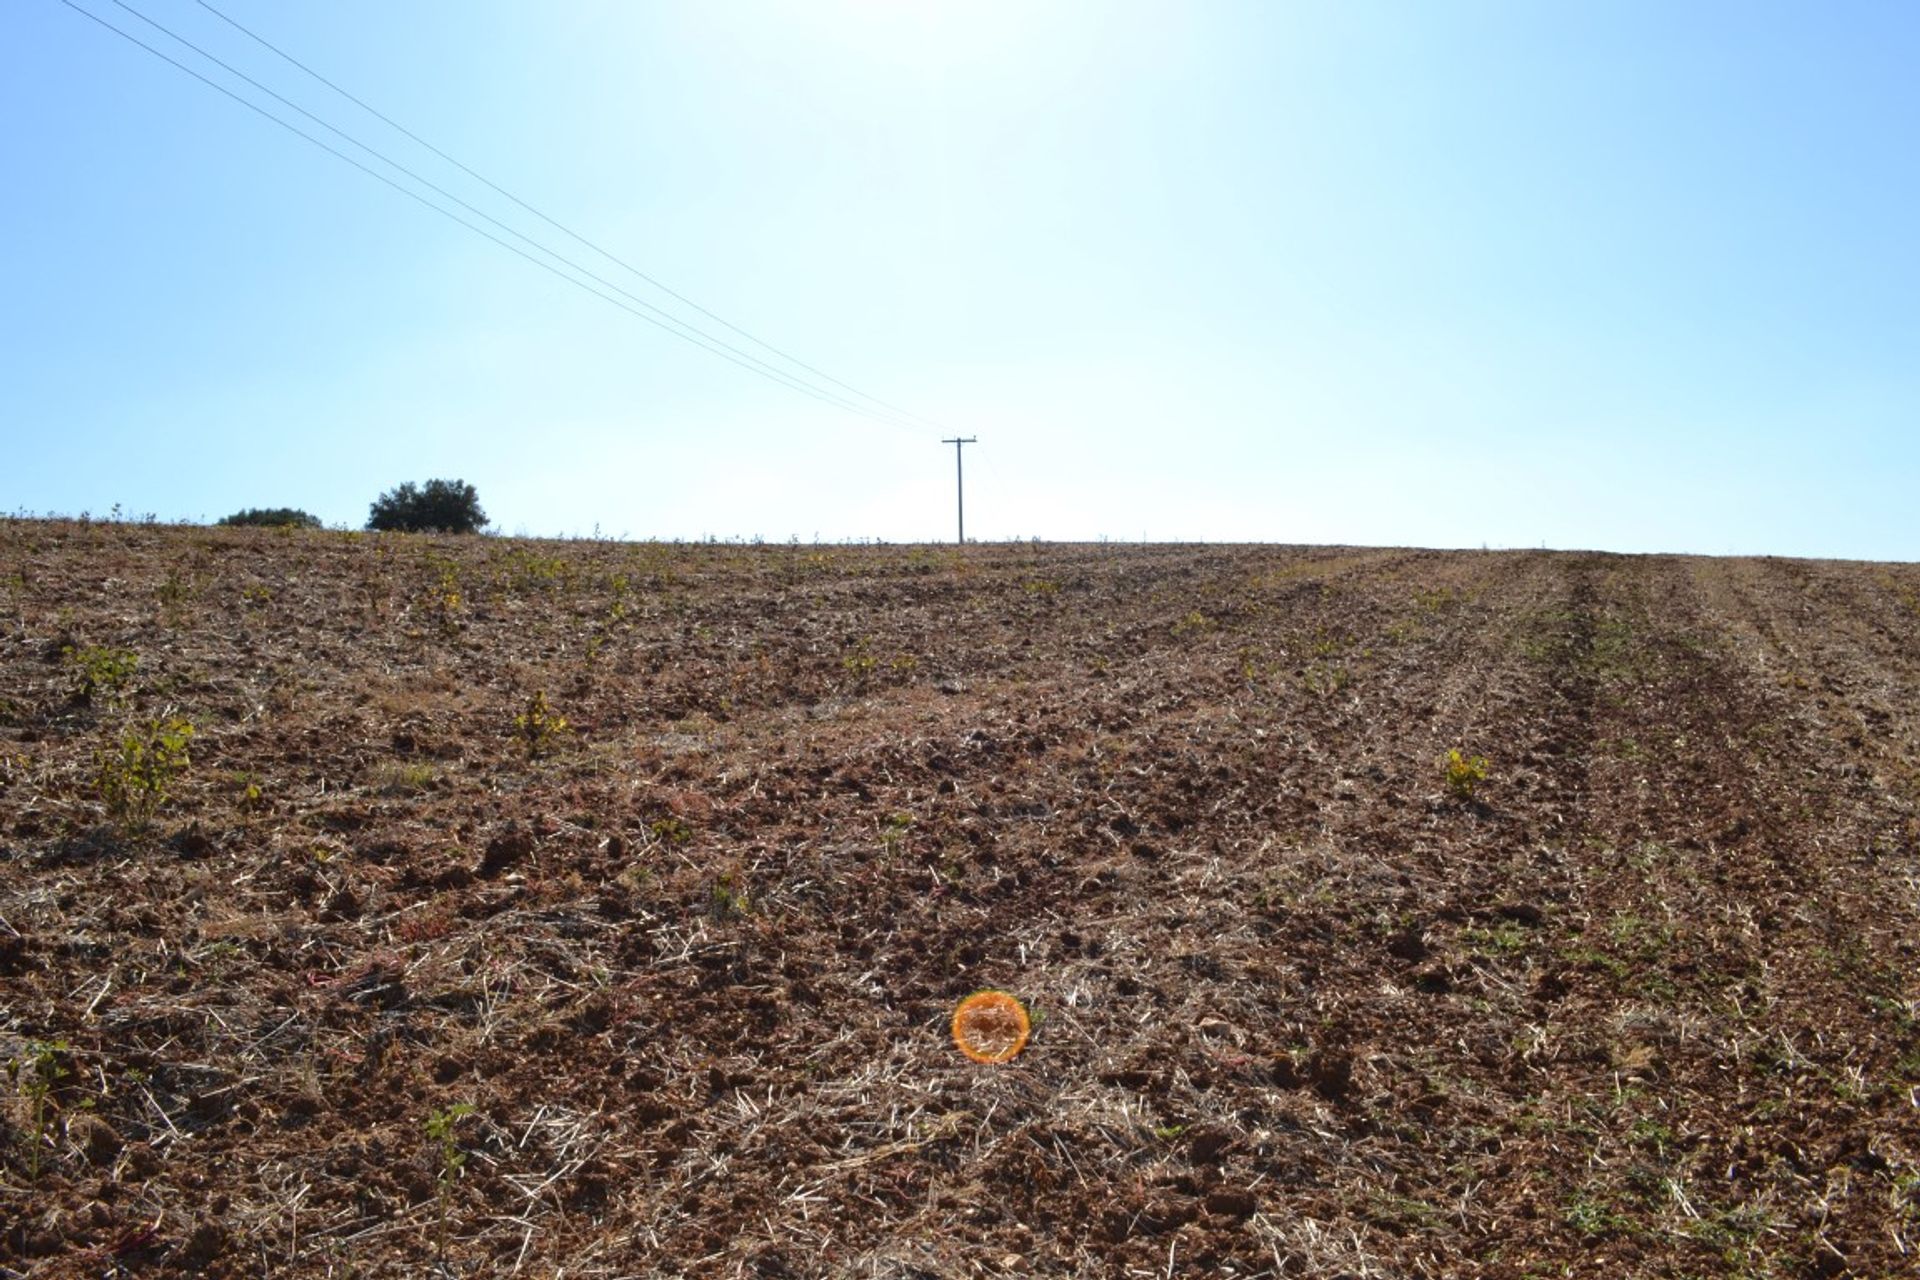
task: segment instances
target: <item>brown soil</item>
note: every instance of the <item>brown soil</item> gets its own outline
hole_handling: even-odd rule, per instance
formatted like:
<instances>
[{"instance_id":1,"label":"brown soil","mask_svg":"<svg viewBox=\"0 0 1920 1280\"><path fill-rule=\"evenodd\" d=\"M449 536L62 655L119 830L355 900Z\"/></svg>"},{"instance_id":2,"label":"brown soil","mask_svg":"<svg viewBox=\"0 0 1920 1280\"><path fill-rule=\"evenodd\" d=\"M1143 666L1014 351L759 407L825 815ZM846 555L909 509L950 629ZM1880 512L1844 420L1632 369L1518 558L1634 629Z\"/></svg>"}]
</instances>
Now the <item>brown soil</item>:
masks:
<instances>
[{"instance_id":1,"label":"brown soil","mask_svg":"<svg viewBox=\"0 0 1920 1280\"><path fill-rule=\"evenodd\" d=\"M615 545L20 522L0 523L0 1057L15 1064L0 1121L0 1275L705 1276L1893 1276L1920 1272L1920 568L1828 562L1283 548L983 547L952 549ZM147 822L108 810L97 776L131 727L188 719L191 761ZM1005 1066L971 1064L949 1035L955 1002L988 986L1016 993L1035 1014L1031 1043ZM72 650L137 654L131 678L86 689ZM1448 791L1440 760L1454 746L1490 762L1472 796Z\"/></svg>"}]
</instances>

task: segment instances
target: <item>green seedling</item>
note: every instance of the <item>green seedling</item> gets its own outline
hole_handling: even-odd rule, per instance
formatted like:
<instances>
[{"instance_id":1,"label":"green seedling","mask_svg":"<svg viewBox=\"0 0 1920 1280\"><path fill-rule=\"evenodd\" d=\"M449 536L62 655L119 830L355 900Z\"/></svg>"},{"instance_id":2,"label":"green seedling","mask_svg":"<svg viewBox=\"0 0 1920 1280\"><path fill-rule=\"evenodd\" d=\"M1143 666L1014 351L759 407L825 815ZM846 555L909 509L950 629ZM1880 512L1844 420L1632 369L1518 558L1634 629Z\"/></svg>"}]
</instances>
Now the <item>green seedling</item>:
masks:
<instances>
[{"instance_id":1,"label":"green seedling","mask_svg":"<svg viewBox=\"0 0 1920 1280\"><path fill-rule=\"evenodd\" d=\"M842 660L842 667L857 678L863 679L871 675L879 664L879 659L867 651L867 641L863 638Z\"/></svg>"},{"instance_id":2,"label":"green seedling","mask_svg":"<svg viewBox=\"0 0 1920 1280\"><path fill-rule=\"evenodd\" d=\"M531 760L550 751L559 737L568 731L568 721L550 710L544 691L536 691L530 698L523 713L515 717L514 724L516 735L524 745Z\"/></svg>"},{"instance_id":3,"label":"green seedling","mask_svg":"<svg viewBox=\"0 0 1920 1280\"><path fill-rule=\"evenodd\" d=\"M712 885L710 897L713 916L722 919L728 919L746 915L750 908L748 895L734 872L730 870L721 872Z\"/></svg>"},{"instance_id":4,"label":"green seedling","mask_svg":"<svg viewBox=\"0 0 1920 1280\"><path fill-rule=\"evenodd\" d=\"M97 754L96 787L112 819L126 829L144 828L167 797L172 784L189 766L188 744L195 730L191 723L183 719L170 718L127 727L115 748Z\"/></svg>"},{"instance_id":5,"label":"green seedling","mask_svg":"<svg viewBox=\"0 0 1920 1280\"><path fill-rule=\"evenodd\" d=\"M265 799L263 791L257 779L251 773L242 771L231 775L236 790L238 807L245 813L252 814L265 808Z\"/></svg>"},{"instance_id":6,"label":"green seedling","mask_svg":"<svg viewBox=\"0 0 1920 1280\"><path fill-rule=\"evenodd\" d=\"M8 1061L7 1070L15 1089L28 1100L31 1115L28 1158L30 1178L36 1184L40 1170L41 1153L46 1143L53 1091L68 1072L63 1060L70 1048L64 1041L29 1040L21 1053Z\"/></svg>"},{"instance_id":7,"label":"green seedling","mask_svg":"<svg viewBox=\"0 0 1920 1280\"><path fill-rule=\"evenodd\" d=\"M443 636L450 638L458 633L464 600L460 587L457 565L450 561L434 560L434 564L438 571L436 582L428 589L425 603L427 612Z\"/></svg>"},{"instance_id":8,"label":"green seedling","mask_svg":"<svg viewBox=\"0 0 1920 1280\"><path fill-rule=\"evenodd\" d=\"M110 706L117 703L131 682L138 664L138 657L133 651L97 646L79 648L67 646L62 649L62 659L68 671L68 689L74 700L90 704L97 702Z\"/></svg>"},{"instance_id":9,"label":"green seedling","mask_svg":"<svg viewBox=\"0 0 1920 1280\"><path fill-rule=\"evenodd\" d=\"M910 814L896 813L889 816L881 828L880 837L883 846L890 854L896 852L913 825L913 818Z\"/></svg>"},{"instance_id":10,"label":"green seedling","mask_svg":"<svg viewBox=\"0 0 1920 1280\"><path fill-rule=\"evenodd\" d=\"M1460 748L1451 748L1441 760L1443 779L1448 793L1458 800L1473 801L1478 786L1489 778L1490 764L1485 756L1466 756Z\"/></svg>"},{"instance_id":11,"label":"green seedling","mask_svg":"<svg viewBox=\"0 0 1920 1280\"><path fill-rule=\"evenodd\" d=\"M430 1115L422 1124L426 1135L435 1146L434 1151L437 1166L436 1187L438 1214L436 1246L439 1259L444 1263L451 1210L452 1188L467 1159L466 1153L459 1148L456 1138L457 1123L476 1109L471 1104L461 1103Z\"/></svg>"},{"instance_id":12,"label":"green seedling","mask_svg":"<svg viewBox=\"0 0 1920 1280\"><path fill-rule=\"evenodd\" d=\"M177 618L193 600L198 590L198 583L192 576L184 576L176 569L170 569L166 578L155 590L156 598L166 613Z\"/></svg>"}]
</instances>

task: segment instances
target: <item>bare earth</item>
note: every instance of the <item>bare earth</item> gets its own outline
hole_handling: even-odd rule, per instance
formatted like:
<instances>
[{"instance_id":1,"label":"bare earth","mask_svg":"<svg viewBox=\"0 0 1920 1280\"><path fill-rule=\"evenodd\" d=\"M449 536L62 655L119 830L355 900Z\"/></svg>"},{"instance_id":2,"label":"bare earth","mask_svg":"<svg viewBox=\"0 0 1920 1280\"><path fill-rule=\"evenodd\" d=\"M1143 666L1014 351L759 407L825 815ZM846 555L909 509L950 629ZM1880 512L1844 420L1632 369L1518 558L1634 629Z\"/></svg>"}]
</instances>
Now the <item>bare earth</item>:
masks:
<instances>
[{"instance_id":1,"label":"bare earth","mask_svg":"<svg viewBox=\"0 0 1920 1280\"><path fill-rule=\"evenodd\" d=\"M540 1276L1889 1277L1920 1274L1920 568L1799 561L1241 547L814 548L567 543L15 521L0 523L0 1033L0 1276ZM191 760L145 823L100 790L129 728L189 720ZM972 1064L948 1038L955 1002L991 986L1028 1002L1032 1041L1007 1065ZM1473 797L1448 792L1440 759L1452 747L1489 760ZM98 669L100 651L136 655L124 678Z\"/></svg>"}]
</instances>

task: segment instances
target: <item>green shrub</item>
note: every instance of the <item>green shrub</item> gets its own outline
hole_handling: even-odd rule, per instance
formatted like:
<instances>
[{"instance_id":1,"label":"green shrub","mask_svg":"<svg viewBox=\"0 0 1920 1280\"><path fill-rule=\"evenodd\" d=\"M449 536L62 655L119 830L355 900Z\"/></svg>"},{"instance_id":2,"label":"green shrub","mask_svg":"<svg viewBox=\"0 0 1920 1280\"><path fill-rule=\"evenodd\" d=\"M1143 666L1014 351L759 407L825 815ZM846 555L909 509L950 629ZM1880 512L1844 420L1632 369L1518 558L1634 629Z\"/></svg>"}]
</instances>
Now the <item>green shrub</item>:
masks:
<instances>
[{"instance_id":1,"label":"green shrub","mask_svg":"<svg viewBox=\"0 0 1920 1280\"><path fill-rule=\"evenodd\" d=\"M381 495L371 506L367 529L381 531L475 533L487 524L487 516L479 504L475 487L460 480L433 479L420 486L409 481Z\"/></svg>"},{"instance_id":2,"label":"green shrub","mask_svg":"<svg viewBox=\"0 0 1920 1280\"><path fill-rule=\"evenodd\" d=\"M548 752L568 729L568 722L550 709L543 691L536 691L529 699L524 712L514 718L515 733L526 749L529 758L536 758Z\"/></svg>"},{"instance_id":3,"label":"green shrub","mask_svg":"<svg viewBox=\"0 0 1920 1280\"><path fill-rule=\"evenodd\" d=\"M189 766L188 743L195 728L185 719L171 718L128 727L115 748L101 752L97 759L96 787L113 820L127 829L144 827L169 794L169 787Z\"/></svg>"},{"instance_id":4,"label":"green shrub","mask_svg":"<svg viewBox=\"0 0 1920 1280\"><path fill-rule=\"evenodd\" d=\"M1451 748L1440 762L1446 788L1451 795L1463 801L1471 801L1479 784L1489 777L1490 763L1484 756L1467 756L1458 748Z\"/></svg>"},{"instance_id":5,"label":"green shrub","mask_svg":"<svg viewBox=\"0 0 1920 1280\"><path fill-rule=\"evenodd\" d=\"M71 696L77 701L91 704L97 700L109 704L116 702L130 683L138 665L137 655L133 651L94 646L81 648L67 646L62 649L62 660L68 670L68 686Z\"/></svg>"},{"instance_id":6,"label":"green shrub","mask_svg":"<svg viewBox=\"0 0 1920 1280\"><path fill-rule=\"evenodd\" d=\"M318 518L302 510L290 508L262 509L249 508L222 518L216 523L220 526L233 527L249 526L256 527L289 527L318 529L323 525Z\"/></svg>"}]
</instances>

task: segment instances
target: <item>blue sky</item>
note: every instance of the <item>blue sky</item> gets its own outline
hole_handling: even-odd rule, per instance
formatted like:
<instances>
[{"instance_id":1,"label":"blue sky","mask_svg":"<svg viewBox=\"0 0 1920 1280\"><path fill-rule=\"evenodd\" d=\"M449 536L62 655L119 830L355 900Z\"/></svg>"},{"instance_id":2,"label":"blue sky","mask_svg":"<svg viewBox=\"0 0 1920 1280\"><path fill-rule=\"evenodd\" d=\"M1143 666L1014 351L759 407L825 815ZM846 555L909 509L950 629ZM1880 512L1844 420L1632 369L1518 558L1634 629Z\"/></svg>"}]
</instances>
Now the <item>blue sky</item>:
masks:
<instances>
[{"instance_id":1,"label":"blue sky","mask_svg":"<svg viewBox=\"0 0 1920 1280\"><path fill-rule=\"evenodd\" d=\"M966 434L970 536L1576 547L1920 559L1920 164L1920 7L1901 3L985 3L980 0L728 0L724 3L212 0L221 9L480 172L734 324L939 427L857 418L720 361L534 268L310 146L52 0L12 0L0 10L0 297L0 509L214 518L243 507L293 505L357 527L373 497L405 479L465 477L506 533L932 540L952 537L952 433ZM194 0L127 3L528 234L585 261L590 256L251 42ZM228 83L112 0L73 0ZM623 275L621 285L670 309L672 300Z\"/></svg>"}]
</instances>

